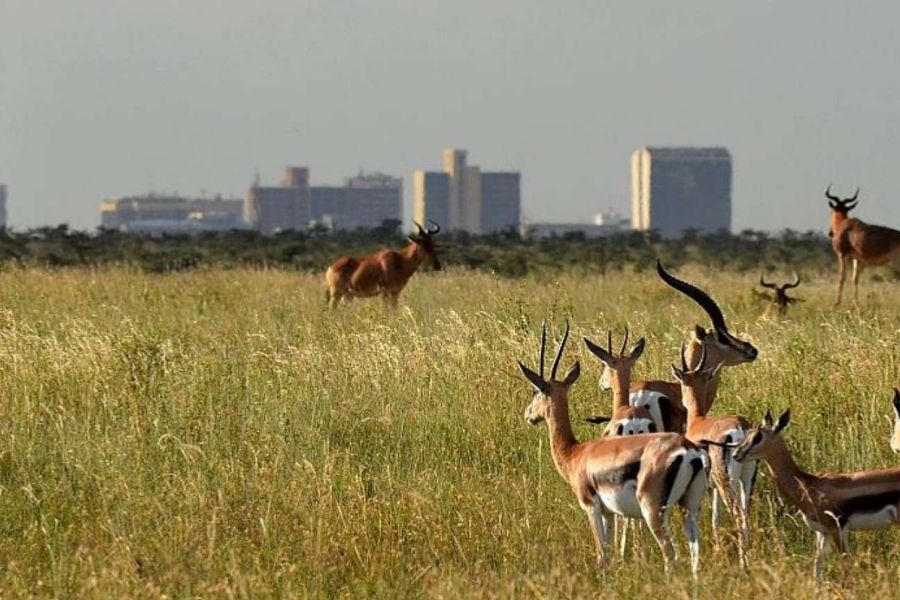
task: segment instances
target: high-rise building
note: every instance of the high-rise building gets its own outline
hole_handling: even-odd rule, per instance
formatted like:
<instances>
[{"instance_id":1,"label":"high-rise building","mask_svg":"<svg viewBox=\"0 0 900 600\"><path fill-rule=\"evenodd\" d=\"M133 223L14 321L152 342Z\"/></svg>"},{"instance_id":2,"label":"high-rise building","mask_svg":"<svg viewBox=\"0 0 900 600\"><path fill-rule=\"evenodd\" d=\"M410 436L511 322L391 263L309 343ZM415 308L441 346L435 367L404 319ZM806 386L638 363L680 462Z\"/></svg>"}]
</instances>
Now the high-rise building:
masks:
<instances>
[{"instance_id":1,"label":"high-rise building","mask_svg":"<svg viewBox=\"0 0 900 600\"><path fill-rule=\"evenodd\" d=\"M731 229L731 201L732 159L727 149L719 147L706 148L694 147L643 147L632 153L632 227L637 230L656 230L665 238L679 237L686 229L709 233Z\"/></svg>"},{"instance_id":2,"label":"high-rise building","mask_svg":"<svg viewBox=\"0 0 900 600\"><path fill-rule=\"evenodd\" d=\"M484 172L477 166L467 164L467 151L459 149L450 148L443 151L443 172L425 171L415 171L413 184L415 220L422 222L430 218L450 230L461 230L476 234L496 232L510 227L519 228L521 207L520 174L516 172Z\"/></svg>"},{"instance_id":3,"label":"high-rise building","mask_svg":"<svg viewBox=\"0 0 900 600\"><path fill-rule=\"evenodd\" d=\"M0 229L5 229L7 225L7 186L4 184L0 184Z\"/></svg>"},{"instance_id":4,"label":"high-rise building","mask_svg":"<svg viewBox=\"0 0 900 600\"><path fill-rule=\"evenodd\" d=\"M220 231L245 227L242 217L242 201L233 199L186 198L179 196L163 196L148 194L146 195L107 199L100 204L101 218L101 226L105 229L156 234L165 233L212 231Z\"/></svg>"},{"instance_id":5,"label":"high-rise building","mask_svg":"<svg viewBox=\"0 0 900 600\"><path fill-rule=\"evenodd\" d=\"M370 229L381 226L385 221L402 221L402 179L381 173L365 173L361 171L358 175L347 178L344 186L311 186L311 218L317 222L329 224L332 229L341 229L350 230L360 228Z\"/></svg>"},{"instance_id":6,"label":"high-rise building","mask_svg":"<svg viewBox=\"0 0 900 600\"><path fill-rule=\"evenodd\" d=\"M260 186L256 181L250 188L244 207L244 219L250 227L266 235L270 235L279 231L288 230L306 231L311 218L311 207L308 169L303 167L286 167L281 187L272 187Z\"/></svg>"}]
</instances>

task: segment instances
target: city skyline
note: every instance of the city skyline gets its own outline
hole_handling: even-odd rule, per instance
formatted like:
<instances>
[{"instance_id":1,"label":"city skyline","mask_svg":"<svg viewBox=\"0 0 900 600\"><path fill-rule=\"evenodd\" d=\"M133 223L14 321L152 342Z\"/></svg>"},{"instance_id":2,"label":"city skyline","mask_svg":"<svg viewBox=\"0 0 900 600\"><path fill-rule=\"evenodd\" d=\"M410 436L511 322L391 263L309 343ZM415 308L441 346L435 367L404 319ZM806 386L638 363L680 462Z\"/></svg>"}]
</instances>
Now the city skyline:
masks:
<instances>
[{"instance_id":1,"label":"city skyline","mask_svg":"<svg viewBox=\"0 0 900 600\"><path fill-rule=\"evenodd\" d=\"M723 145L734 154L733 228L826 230L825 186L848 193L861 186L859 217L897 227L900 221L891 157L900 121L900 81L888 76L896 56L891 29L900 7L879 2L879 10L861 10L837 2L757 3L726 6L708 0L663 7L613 2L601 6L520 4L401 2L377 6L356 1L306 4L275 0L261 7L231 0L160 4L139 0L122 9L101 1L33 3L11 0L0 7L0 180L9 186L9 223L18 228L67 222L80 229L97 226L96 202L105 197L152 191L241 197L257 169L270 181L282 164L306 164L328 182L360 166L404 177L404 219L412 218L412 173L443 146L474 147L495 169L522 171L522 216L532 221L585 222L600 208L629 213L629 154L636 146Z\"/></svg>"}]
</instances>

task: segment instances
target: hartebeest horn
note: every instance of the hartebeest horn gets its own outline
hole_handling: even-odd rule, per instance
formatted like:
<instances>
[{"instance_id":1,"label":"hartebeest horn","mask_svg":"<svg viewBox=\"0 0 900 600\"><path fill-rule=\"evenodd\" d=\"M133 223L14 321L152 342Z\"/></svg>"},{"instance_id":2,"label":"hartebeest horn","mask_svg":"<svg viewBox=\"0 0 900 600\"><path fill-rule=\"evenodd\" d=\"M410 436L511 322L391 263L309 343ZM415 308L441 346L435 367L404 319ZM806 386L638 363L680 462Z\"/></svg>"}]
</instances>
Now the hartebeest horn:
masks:
<instances>
[{"instance_id":1,"label":"hartebeest horn","mask_svg":"<svg viewBox=\"0 0 900 600\"><path fill-rule=\"evenodd\" d=\"M830 184L829 184L825 192L825 196L830 200L835 202L839 202L841 201L839 197L831 195L830 190Z\"/></svg>"},{"instance_id":2,"label":"hartebeest horn","mask_svg":"<svg viewBox=\"0 0 900 600\"><path fill-rule=\"evenodd\" d=\"M767 282L764 279L764 273L761 273L759 282L760 286L771 289L775 290L777 288L776 284Z\"/></svg>"},{"instance_id":3,"label":"hartebeest horn","mask_svg":"<svg viewBox=\"0 0 900 600\"><path fill-rule=\"evenodd\" d=\"M859 194L860 188L857 188L856 192L852 198L848 198L843 201L843 207L845 211L849 211L855 208L858 204L857 198Z\"/></svg>"},{"instance_id":4,"label":"hartebeest horn","mask_svg":"<svg viewBox=\"0 0 900 600\"><path fill-rule=\"evenodd\" d=\"M557 372L569 334L569 321L566 319L564 332L551 368L550 379L555 380Z\"/></svg>"},{"instance_id":5,"label":"hartebeest horn","mask_svg":"<svg viewBox=\"0 0 900 600\"><path fill-rule=\"evenodd\" d=\"M541 335L541 342L539 360L540 372L540 376L543 380L545 377L545 359L546 337L546 322L542 320Z\"/></svg>"},{"instance_id":6,"label":"hartebeest horn","mask_svg":"<svg viewBox=\"0 0 900 600\"><path fill-rule=\"evenodd\" d=\"M677 279L666 271L658 258L657 263L657 274L670 286L691 298L707 313L711 320L713 327L724 332L728 332L728 330L723 313L714 300L704 291L684 281Z\"/></svg>"},{"instance_id":7,"label":"hartebeest horn","mask_svg":"<svg viewBox=\"0 0 900 600\"><path fill-rule=\"evenodd\" d=\"M433 220L429 219L428 222L429 226L427 231L428 235L437 235L440 231L440 227L438 223Z\"/></svg>"},{"instance_id":8,"label":"hartebeest horn","mask_svg":"<svg viewBox=\"0 0 900 600\"><path fill-rule=\"evenodd\" d=\"M423 229L422 225L415 221L413 221L413 222L417 229L420 236L422 236L426 235L426 231Z\"/></svg>"},{"instance_id":9,"label":"hartebeest horn","mask_svg":"<svg viewBox=\"0 0 900 600\"><path fill-rule=\"evenodd\" d=\"M782 287L782 291L789 289L796 288L800 283L800 279L797 273L794 271L794 281L790 283L784 284Z\"/></svg>"}]
</instances>

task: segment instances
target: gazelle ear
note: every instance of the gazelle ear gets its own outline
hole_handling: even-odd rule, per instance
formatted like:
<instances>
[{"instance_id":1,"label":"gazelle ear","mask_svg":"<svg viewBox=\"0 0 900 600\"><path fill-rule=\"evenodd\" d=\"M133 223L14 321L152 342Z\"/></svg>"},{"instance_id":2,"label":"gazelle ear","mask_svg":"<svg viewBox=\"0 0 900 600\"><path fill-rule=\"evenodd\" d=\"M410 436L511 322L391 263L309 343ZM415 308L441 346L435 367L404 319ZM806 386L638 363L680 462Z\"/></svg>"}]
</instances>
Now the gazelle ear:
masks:
<instances>
[{"instance_id":1,"label":"gazelle ear","mask_svg":"<svg viewBox=\"0 0 900 600\"><path fill-rule=\"evenodd\" d=\"M551 388L550 384L533 371L520 362L518 362L518 366L523 374L536 390L546 395L549 395Z\"/></svg>"},{"instance_id":2,"label":"gazelle ear","mask_svg":"<svg viewBox=\"0 0 900 600\"><path fill-rule=\"evenodd\" d=\"M580 375L580 363L576 361L574 365L568 370L565 376L563 381L564 385L568 388L572 386L576 382Z\"/></svg>"},{"instance_id":3,"label":"gazelle ear","mask_svg":"<svg viewBox=\"0 0 900 600\"><path fill-rule=\"evenodd\" d=\"M789 407L779 418L773 430L773 433L778 433L782 430L789 424L790 420L791 412Z\"/></svg>"},{"instance_id":4,"label":"gazelle ear","mask_svg":"<svg viewBox=\"0 0 900 600\"><path fill-rule=\"evenodd\" d=\"M762 425L766 428L773 428L773 418L771 414L770 410L767 410L763 418Z\"/></svg>"},{"instance_id":5,"label":"gazelle ear","mask_svg":"<svg viewBox=\"0 0 900 600\"><path fill-rule=\"evenodd\" d=\"M584 341L588 350L600 359L604 364L609 365L613 358L611 354L607 350L596 344L586 337L583 337Z\"/></svg>"},{"instance_id":6,"label":"gazelle ear","mask_svg":"<svg viewBox=\"0 0 900 600\"><path fill-rule=\"evenodd\" d=\"M645 338L641 337L632 349L629 356L630 360L635 361L643 354L645 347Z\"/></svg>"}]
</instances>

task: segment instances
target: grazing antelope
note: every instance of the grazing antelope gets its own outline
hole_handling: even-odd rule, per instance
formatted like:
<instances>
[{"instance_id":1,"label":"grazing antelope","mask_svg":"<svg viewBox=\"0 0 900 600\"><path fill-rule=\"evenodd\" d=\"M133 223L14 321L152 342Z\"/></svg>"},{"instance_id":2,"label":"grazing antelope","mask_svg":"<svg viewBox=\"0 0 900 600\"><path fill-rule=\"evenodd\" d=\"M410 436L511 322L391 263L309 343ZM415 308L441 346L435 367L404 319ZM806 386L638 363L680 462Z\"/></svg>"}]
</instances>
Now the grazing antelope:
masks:
<instances>
[{"instance_id":1,"label":"grazing antelope","mask_svg":"<svg viewBox=\"0 0 900 600\"><path fill-rule=\"evenodd\" d=\"M858 280L863 265L878 266L900 259L900 231L883 226L868 224L858 219L849 217L849 212L858 205L859 188L853 197L844 199L831 195L829 185L825 193L831 209L829 228L832 246L838 258L838 286L836 304L840 304L845 280L845 263L848 258L852 261L853 272L852 277L854 288L854 302L858 302Z\"/></svg>"},{"instance_id":2,"label":"grazing antelope","mask_svg":"<svg viewBox=\"0 0 900 600\"><path fill-rule=\"evenodd\" d=\"M609 421L604 435L632 435L664 431L660 413L653 414L643 406L632 406L629 402L629 384L633 367L644 351L645 341L642 336L628 354L625 353L628 341L628 331L627 329L618 355L614 354L612 347L612 332L607 332L607 348L600 347L585 336L584 341L588 349L604 363L600 384L601 389L613 389L613 407L611 419L592 417L587 420L593 423Z\"/></svg>"},{"instance_id":3,"label":"grazing antelope","mask_svg":"<svg viewBox=\"0 0 900 600\"><path fill-rule=\"evenodd\" d=\"M759 296L770 302L763 315L763 317L771 316L772 313L776 313L781 316L785 315L789 305L798 302L802 302L802 299L792 297L787 295L787 290L798 287L800 283L800 277L794 272L794 281L780 285L774 283L766 282L764 278L764 274L760 273L759 286L772 290L775 293L772 295L754 290Z\"/></svg>"},{"instance_id":4,"label":"grazing antelope","mask_svg":"<svg viewBox=\"0 0 900 600\"><path fill-rule=\"evenodd\" d=\"M725 366L733 366L756 360L759 351L751 344L738 338L729 332L723 313L714 300L704 291L669 274L658 259L657 272L660 278L670 286L694 300L709 316L712 326L709 330L696 325L687 348L687 365L696 365L701 352L705 348L709 363ZM656 380L634 381L630 386L629 402L636 406L643 406L653 414L661 415L665 431L685 432L687 413L681 403L681 383ZM708 411L717 391L719 376L718 372L708 388L705 410Z\"/></svg>"},{"instance_id":5,"label":"grazing antelope","mask_svg":"<svg viewBox=\"0 0 900 600\"><path fill-rule=\"evenodd\" d=\"M595 542L599 566L604 566L608 556L612 525L611 515L617 514L646 521L663 554L666 570L670 568L674 553L667 526L669 514L673 505L679 503L685 511L684 528L689 543L692 571L696 574L699 568L699 534L698 517L707 481L708 457L705 451L678 434L664 433L616 437L604 437L581 443L574 436L569 415L568 392L580 375L580 367L577 361L560 381L556 377L569 331L568 321L547 380L544 374L544 353L546 345L546 328L542 326L540 358L540 371L536 373L518 361L519 369L534 388L534 395L525 413L526 420L534 425L547 421L552 455L558 472L569 484L581 507L588 515Z\"/></svg>"},{"instance_id":6,"label":"grazing antelope","mask_svg":"<svg viewBox=\"0 0 900 600\"><path fill-rule=\"evenodd\" d=\"M730 447L741 442L752 427L750 421L740 416L708 416L706 407L707 389L721 368L721 364L707 368L708 360L705 348L701 350L699 362L695 368L690 369L687 363L684 346L682 346L681 369L672 364L673 374L682 385L682 401L688 412L686 437L696 443L707 442L713 446L709 449L711 465L710 471L713 488L712 524L714 529L719 525L723 500L731 515L733 523L740 528L739 549L742 564L746 564L746 553L750 533L748 520L751 497L756 478L757 466L755 461L737 462L730 454Z\"/></svg>"},{"instance_id":7,"label":"grazing antelope","mask_svg":"<svg viewBox=\"0 0 900 600\"><path fill-rule=\"evenodd\" d=\"M849 553L848 534L852 529L881 529L898 523L900 511L900 468L844 473L813 474L804 471L796 463L780 434L790 421L790 408L774 424L771 413L767 412L761 425L750 430L744 439L734 450L733 457L740 462L763 460L767 462L781 496L800 511L807 526L815 532L817 540L814 567L815 577L820 576L830 541L842 553Z\"/></svg>"},{"instance_id":8,"label":"grazing antelope","mask_svg":"<svg viewBox=\"0 0 900 600\"><path fill-rule=\"evenodd\" d=\"M333 309L343 300L381 295L390 306L395 307L400 293L423 261L430 260L435 271L442 269L432 237L440 231L440 227L432 221L427 230L415 222L418 233L408 237L409 244L400 251L384 250L365 256L340 258L329 267L326 273L326 298Z\"/></svg>"},{"instance_id":9,"label":"grazing antelope","mask_svg":"<svg viewBox=\"0 0 900 600\"><path fill-rule=\"evenodd\" d=\"M895 414L890 444L891 448L894 452L900 453L900 389L894 387L894 394L892 402Z\"/></svg>"}]
</instances>

